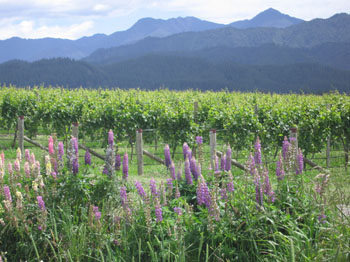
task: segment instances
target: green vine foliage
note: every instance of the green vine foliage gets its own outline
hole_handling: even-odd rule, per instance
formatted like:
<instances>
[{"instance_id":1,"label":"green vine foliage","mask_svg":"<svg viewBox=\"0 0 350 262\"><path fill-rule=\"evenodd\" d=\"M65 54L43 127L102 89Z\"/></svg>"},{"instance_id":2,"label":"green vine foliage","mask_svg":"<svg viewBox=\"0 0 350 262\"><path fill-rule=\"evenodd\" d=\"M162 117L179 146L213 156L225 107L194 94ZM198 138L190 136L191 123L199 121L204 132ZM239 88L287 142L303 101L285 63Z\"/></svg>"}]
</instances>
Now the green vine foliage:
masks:
<instances>
[{"instance_id":1,"label":"green vine foliage","mask_svg":"<svg viewBox=\"0 0 350 262\"><path fill-rule=\"evenodd\" d=\"M132 90L123 90L119 89L107 90L99 89L95 90L83 89L68 90L63 88L39 87L20 89L3 86L0 90L0 122L3 128L10 130L16 127L18 116L25 116L25 125L26 133L30 136L36 134L39 129L49 133L55 133L59 136L69 136L72 123L78 121L81 136L88 136L94 139L106 139L104 134L110 129L114 130L118 140L127 140L132 144L135 140L135 133L137 129L155 129L159 140L169 144L174 149L182 145L183 141L194 141L195 135L202 135L207 142L209 130L213 129L222 130L217 135L236 150L250 148L258 135L266 151L274 152L282 143L284 136L288 136L290 127L298 126L299 132L299 144L305 155L312 154L320 151L325 145L328 137L342 142L347 153L350 149L350 100L349 96L333 93L321 95L298 95L294 94L284 95L255 93L186 91L178 92L166 90L144 91L136 89ZM150 143L155 138L151 136L144 138ZM194 102L198 102L198 108L195 113Z\"/></svg>"}]
</instances>

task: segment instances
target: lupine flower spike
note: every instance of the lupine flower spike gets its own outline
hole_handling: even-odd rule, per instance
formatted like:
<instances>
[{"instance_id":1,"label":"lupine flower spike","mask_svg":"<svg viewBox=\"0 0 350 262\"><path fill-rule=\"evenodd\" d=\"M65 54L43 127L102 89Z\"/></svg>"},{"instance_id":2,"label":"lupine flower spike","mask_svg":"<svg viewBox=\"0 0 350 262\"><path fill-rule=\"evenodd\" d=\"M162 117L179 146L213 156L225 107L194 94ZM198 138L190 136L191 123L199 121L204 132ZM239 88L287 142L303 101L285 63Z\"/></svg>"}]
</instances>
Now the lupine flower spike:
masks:
<instances>
[{"instance_id":1,"label":"lupine flower spike","mask_svg":"<svg viewBox=\"0 0 350 262\"><path fill-rule=\"evenodd\" d=\"M123 159L123 179L127 180L128 176L128 169L129 171L128 162L128 155L129 154L125 153Z\"/></svg>"},{"instance_id":2,"label":"lupine flower spike","mask_svg":"<svg viewBox=\"0 0 350 262\"><path fill-rule=\"evenodd\" d=\"M85 154L85 165L91 165L91 155L88 149Z\"/></svg>"}]
</instances>

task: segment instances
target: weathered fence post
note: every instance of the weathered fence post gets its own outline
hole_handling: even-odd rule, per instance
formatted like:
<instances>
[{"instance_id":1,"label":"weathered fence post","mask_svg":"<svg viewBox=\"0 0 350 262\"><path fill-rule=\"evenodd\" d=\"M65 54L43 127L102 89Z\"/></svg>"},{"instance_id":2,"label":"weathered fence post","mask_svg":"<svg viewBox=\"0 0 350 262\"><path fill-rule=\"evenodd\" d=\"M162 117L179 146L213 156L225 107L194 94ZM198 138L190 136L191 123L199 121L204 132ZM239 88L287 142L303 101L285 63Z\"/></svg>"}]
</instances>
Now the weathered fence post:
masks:
<instances>
[{"instance_id":1,"label":"weathered fence post","mask_svg":"<svg viewBox=\"0 0 350 262\"><path fill-rule=\"evenodd\" d=\"M78 122L73 122L72 125L72 136L78 139L79 131L79 126Z\"/></svg>"},{"instance_id":2,"label":"weathered fence post","mask_svg":"<svg viewBox=\"0 0 350 262\"><path fill-rule=\"evenodd\" d=\"M143 175L143 146L142 133L142 129L138 129L137 131L136 129L136 143L137 157L138 171L138 175Z\"/></svg>"},{"instance_id":3,"label":"weathered fence post","mask_svg":"<svg viewBox=\"0 0 350 262\"><path fill-rule=\"evenodd\" d=\"M211 166L213 169L215 165L216 149L216 131L215 129L211 129L210 132L210 148L211 162Z\"/></svg>"},{"instance_id":4,"label":"weathered fence post","mask_svg":"<svg viewBox=\"0 0 350 262\"><path fill-rule=\"evenodd\" d=\"M19 147L23 155L24 153L24 116L20 116L18 120L18 139Z\"/></svg>"},{"instance_id":5,"label":"weathered fence post","mask_svg":"<svg viewBox=\"0 0 350 262\"><path fill-rule=\"evenodd\" d=\"M327 138L327 142L326 155L326 168L328 169L330 166L330 152L331 140L331 136L330 134ZM327 104L327 110L330 110L330 104Z\"/></svg>"}]
</instances>

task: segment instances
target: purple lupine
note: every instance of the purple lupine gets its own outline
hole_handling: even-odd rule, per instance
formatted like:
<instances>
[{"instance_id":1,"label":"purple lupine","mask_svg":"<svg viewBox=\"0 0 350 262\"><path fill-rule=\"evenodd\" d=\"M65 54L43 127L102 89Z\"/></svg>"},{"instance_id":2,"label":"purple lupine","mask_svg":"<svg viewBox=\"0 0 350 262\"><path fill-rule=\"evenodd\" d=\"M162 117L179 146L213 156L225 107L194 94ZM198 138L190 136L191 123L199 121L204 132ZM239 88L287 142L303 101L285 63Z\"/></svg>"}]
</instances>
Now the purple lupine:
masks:
<instances>
[{"instance_id":1,"label":"purple lupine","mask_svg":"<svg viewBox=\"0 0 350 262\"><path fill-rule=\"evenodd\" d=\"M110 129L108 133L108 144L111 146L113 146L114 142L114 135L112 130Z\"/></svg>"},{"instance_id":2,"label":"purple lupine","mask_svg":"<svg viewBox=\"0 0 350 262\"><path fill-rule=\"evenodd\" d=\"M222 188L220 191L222 201L223 200L227 200L228 199L227 192L226 188Z\"/></svg>"},{"instance_id":3,"label":"purple lupine","mask_svg":"<svg viewBox=\"0 0 350 262\"><path fill-rule=\"evenodd\" d=\"M265 178L264 185L264 193L268 196L269 200L269 201L273 203L275 200L275 194L272 190L271 183L270 185L269 175L267 170L265 170L264 174Z\"/></svg>"},{"instance_id":4,"label":"purple lupine","mask_svg":"<svg viewBox=\"0 0 350 262\"><path fill-rule=\"evenodd\" d=\"M29 149L25 149L25 159L28 163L30 160L30 153Z\"/></svg>"},{"instance_id":5,"label":"purple lupine","mask_svg":"<svg viewBox=\"0 0 350 262\"><path fill-rule=\"evenodd\" d=\"M217 155L215 155L215 162L214 166L215 164L214 170L215 172L219 172L220 171L219 168L219 159Z\"/></svg>"},{"instance_id":6,"label":"purple lupine","mask_svg":"<svg viewBox=\"0 0 350 262\"><path fill-rule=\"evenodd\" d=\"M322 214L317 217L319 222L323 224L327 221L326 220L327 216L324 214Z\"/></svg>"},{"instance_id":7,"label":"purple lupine","mask_svg":"<svg viewBox=\"0 0 350 262\"><path fill-rule=\"evenodd\" d=\"M50 136L48 140L48 146L49 154L52 155L54 154L54 142L52 136Z\"/></svg>"},{"instance_id":8,"label":"purple lupine","mask_svg":"<svg viewBox=\"0 0 350 262\"><path fill-rule=\"evenodd\" d=\"M85 154L85 165L91 165L91 155L88 149Z\"/></svg>"},{"instance_id":9,"label":"purple lupine","mask_svg":"<svg viewBox=\"0 0 350 262\"><path fill-rule=\"evenodd\" d=\"M187 143L185 142L184 141L183 148L183 152L184 160L186 160L186 156L188 155L188 150L190 149Z\"/></svg>"},{"instance_id":10,"label":"purple lupine","mask_svg":"<svg viewBox=\"0 0 350 262\"><path fill-rule=\"evenodd\" d=\"M171 163L171 158L169 145L167 143L164 148L164 152L165 162L166 167L169 168Z\"/></svg>"},{"instance_id":11,"label":"purple lupine","mask_svg":"<svg viewBox=\"0 0 350 262\"><path fill-rule=\"evenodd\" d=\"M64 151L64 146L63 142L59 142L58 145L58 157L61 161L63 159Z\"/></svg>"},{"instance_id":12,"label":"purple lupine","mask_svg":"<svg viewBox=\"0 0 350 262\"><path fill-rule=\"evenodd\" d=\"M156 220L157 222L161 222L163 220L162 213L162 209L160 204L158 200L157 203L155 206L155 210Z\"/></svg>"},{"instance_id":13,"label":"purple lupine","mask_svg":"<svg viewBox=\"0 0 350 262\"><path fill-rule=\"evenodd\" d=\"M75 157L73 160L72 170L74 175L78 174L79 170L79 166L78 159Z\"/></svg>"},{"instance_id":14,"label":"purple lupine","mask_svg":"<svg viewBox=\"0 0 350 262\"><path fill-rule=\"evenodd\" d=\"M231 169L231 165L232 151L230 146L228 146L226 153L226 160L225 169L226 171L230 171Z\"/></svg>"},{"instance_id":15,"label":"purple lupine","mask_svg":"<svg viewBox=\"0 0 350 262\"><path fill-rule=\"evenodd\" d=\"M283 180L285 173L283 167L282 158L281 154L279 158L279 159L276 164L276 173L277 179L280 180L278 181Z\"/></svg>"},{"instance_id":16,"label":"purple lupine","mask_svg":"<svg viewBox=\"0 0 350 262\"><path fill-rule=\"evenodd\" d=\"M43 196L37 196L37 200L39 208L41 211L45 211L46 207L45 208L45 203L42 197Z\"/></svg>"},{"instance_id":17,"label":"purple lupine","mask_svg":"<svg viewBox=\"0 0 350 262\"><path fill-rule=\"evenodd\" d=\"M128 177L128 155L129 154L125 153L123 159L123 177L126 181Z\"/></svg>"},{"instance_id":18,"label":"purple lupine","mask_svg":"<svg viewBox=\"0 0 350 262\"><path fill-rule=\"evenodd\" d=\"M185 176L187 183L188 184L192 185L193 184L190 168L190 163L188 157L187 157L185 161L185 162L184 166Z\"/></svg>"},{"instance_id":19,"label":"purple lupine","mask_svg":"<svg viewBox=\"0 0 350 262\"><path fill-rule=\"evenodd\" d=\"M173 182L172 181L174 180L170 179L167 179L167 191L170 193L172 193L173 187Z\"/></svg>"},{"instance_id":20,"label":"purple lupine","mask_svg":"<svg viewBox=\"0 0 350 262\"><path fill-rule=\"evenodd\" d=\"M78 155L78 142L77 138L73 137L72 136L71 143L72 147L74 151L74 153L77 157Z\"/></svg>"},{"instance_id":21,"label":"purple lupine","mask_svg":"<svg viewBox=\"0 0 350 262\"><path fill-rule=\"evenodd\" d=\"M202 145L203 143L203 137L201 136L196 136L196 141L197 145Z\"/></svg>"},{"instance_id":22,"label":"purple lupine","mask_svg":"<svg viewBox=\"0 0 350 262\"><path fill-rule=\"evenodd\" d=\"M304 167L304 160L303 155L301 150L299 148L299 151L297 157L297 165L296 174L302 174Z\"/></svg>"},{"instance_id":23,"label":"purple lupine","mask_svg":"<svg viewBox=\"0 0 350 262\"><path fill-rule=\"evenodd\" d=\"M288 140L287 136L285 136L284 139L282 146L282 151L283 159L286 160L287 160L288 152L290 148L291 145L289 141Z\"/></svg>"},{"instance_id":24,"label":"purple lupine","mask_svg":"<svg viewBox=\"0 0 350 262\"><path fill-rule=\"evenodd\" d=\"M193 155L190 161L190 169L194 179L197 180L198 178L197 168L196 164L196 160L194 156Z\"/></svg>"},{"instance_id":25,"label":"purple lupine","mask_svg":"<svg viewBox=\"0 0 350 262\"><path fill-rule=\"evenodd\" d=\"M200 182L198 183L197 192L197 201L199 205L204 204L206 205L207 209L209 209L211 204L211 198L208 187L203 177L204 176L200 176Z\"/></svg>"},{"instance_id":26,"label":"purple lupine","mask_svg":"<svg viewBox=\"0 0 350 262\"><path fill-rule=\"evenodd\" d=\"M255 161L254 157L250 152L249 161L249 170L251 175L254 176L256 169L255 165Z\"/></svg>"},{"instance_id":27,"label":"purple lupine","mask_svg":"<svg viewBox=\"0 0 350 262\"><path fill-rule=\"evenodd\" d=\"M224 153L221 157L221 170L224 171L225 170L226 162L226 156Z\"/></svg>"},{"instance_id":28,"label":"purple lupine","mask_svg":"<svg viewBox=\"0 0 350 262\"><path fill-rule=\"evenodd\" d=\"M156 182L153 177L150 181L150 187L151 193L153 197L157 197L158 195L157 189L156 186Z\"/></svg>"},{"instance_id":29,"label":"purple lupine","mask_svg":"<svg viewBox=\"0 0 350 262\"><path fill-rule=\"evenodd\" d=\"M107 167L105 166L102 172L104 174L108 175L109 174L108 171Z\"/></svg>"},{"instance_id":30,"label":"purple lupine","mask_svg":"<svg viewBox=\"0 0 350 262\"><path fill-rule=\"evenodd\" d=\"M256 194L256 199L257 207L259 206L263 206L263 191L262 189L260 176L257 174L255 177L254 181Z\"/></svg>"},{"instance_id":31,"label":"purple lupine","mask_svg":"<svg viewBox=\"0 0 350 262\"><path fill-rule=\"evenodd\" d=\"M255 157L254 155L255 164L259 165L262 164L261 153L261 145L259 137L257 137L255 145Z\"/></svg>"},{"instance_id":32,"label":"purple lupine","mask_svg":"<svg viewBox=\"0 0 350 262\"><path fill-rule=\"evenodd\" d=\"M126 187L124 186L120 188L120 193L121 201L123 206L127 205L127 196Z\"/></svg>"},{"instance_id":33,"label":"purple lupine","mask_svg":"<svg viewBox=\"0 0 350 262\"><path fill-rule=\"evenodd\" d=\"M118 170L119 172L121 165L121 158L120 154L117 154L115 160L115 170Z\"/></svg>"},{"instance_id":34,"label":"purple lupine","mask_svg":"<svg viewBox=\"0 0 350 262\"><path fill-rule=\"evenodd\" d=\"M182 209L179 207L174 207L173 209L176 214L177 212L177 215L181 216L182 214Z\"/></svg>"},{"instance_id":35,"label":"purple lupine","mask_svg":"<svg viewBox=\"0 0 350 262\"><path fill-rule=\"evenodd\" d=\"M174 163L175 162L171 161L170 168L169 167L170 171L171 179L174 180L176 180L175 167Z\"/></svg>"},{"instance_id":36,"label":"purple lupine","mask_svg":"<svg viewBox=\"0 0 350 262\"><path fill-rule=\"evenodd\" d=\"M234 188L233 177L230 171L228 174L228 179L227 188L228 192L232 193L232 191L233 193L235 189Z\"/></svg>"},{"instance_id":37,"label":"purple lupine","mask_svg":"<svg viewBox=\"0 0 350 262\"><path fill-rule=\"evenodd\" d=\"M11 196L10 189L9 187L5 185L3 188L5 199L10 202L12 202L12 198Z\"/></svg>"},{"instance_id":38,"label":"purple lupine","mask_svg":"<svg viewBox=\"0 0 350 262\"><path fill-rule=\"evenodd\" d=\"M143 198L147 197L146 196L146 194L142 185L139 181L136 181L135 184L135 186L137 190L139 195Z\"/></svg>"}]
</instances>

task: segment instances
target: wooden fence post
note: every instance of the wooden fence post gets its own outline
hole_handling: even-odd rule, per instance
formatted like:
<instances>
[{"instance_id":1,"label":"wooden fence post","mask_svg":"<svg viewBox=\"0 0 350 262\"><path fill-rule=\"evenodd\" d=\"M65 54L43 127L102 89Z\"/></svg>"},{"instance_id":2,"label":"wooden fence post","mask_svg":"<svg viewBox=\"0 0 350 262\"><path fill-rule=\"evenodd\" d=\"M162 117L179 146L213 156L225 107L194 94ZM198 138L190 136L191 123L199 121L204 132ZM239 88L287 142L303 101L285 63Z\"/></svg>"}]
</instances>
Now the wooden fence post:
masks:
<instances>
[{"instance_id":1,"label":"wooden fence post","mask_svg":"<svg viewBox=\"0 0 350 262\"><path fill-rule=\"evenodd\" d=\"M21 151L22 154L24 154L24 116L20 116L18 120L18 139L19 147Z\"/></svg>"},{"instance_id":2,"label":"wooden fence post","mask_svg":"<svg viewBox=\"0 0 350 262\"><path fill-rule=\"evenodd\" d=\"M211 162L211 166L214 170L215 165L216 149L216 131L215 129L211 129L210 132L210 148Z\"/></svg>"},{"instance_id":3,"label":"wooden fence post","mask_svg":"<svg viewBox=\"0 0 350 262\"><path fill-rule=\"evenodd\" d=\"M72 125L72 136L78 139L79 131L79 126L78 122L73 122Z\"/></svg>"},{"instance_id":4,"label":"wooden fence post","mask_svg":"<svg viewBox=\"0 0 350 262\"><path fill-rule=\"evenodd\" d=\"M137 131L136 129L136 143L137 157L138 171L138 175L143 175L143 146L142 133L142 129L138 129Z\"/></svg>"}]
</instances>

